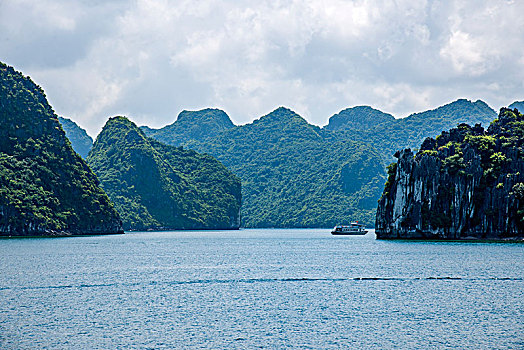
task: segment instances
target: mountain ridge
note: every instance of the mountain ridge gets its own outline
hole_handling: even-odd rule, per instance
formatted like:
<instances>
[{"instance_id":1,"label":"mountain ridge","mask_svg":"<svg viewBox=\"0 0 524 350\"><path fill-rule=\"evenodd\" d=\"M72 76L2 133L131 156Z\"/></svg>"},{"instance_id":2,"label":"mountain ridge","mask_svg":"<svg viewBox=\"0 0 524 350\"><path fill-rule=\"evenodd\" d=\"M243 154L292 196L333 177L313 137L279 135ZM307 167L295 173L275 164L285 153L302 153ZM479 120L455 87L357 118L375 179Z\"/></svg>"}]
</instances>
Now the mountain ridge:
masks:
<instances>
[{"instance_id":1,"label":"mountain ridge","mask_svg":"<svg viewBox=\"0 0 524 350\"><path fill-rule=\"evenodd\" d=\"M384 165L377 153L368 145L350 140L335 140L319 127L308 123L304 118L288 108L280 107L250 123L223 130L214 137L201 140L186 140L183 147L189 147L201 152L206 152L217 158L242 179L243 204L242 209L243 223L244 227L328 227L337 222L345 222L352 218L373 224L374 212L381 185L385 179L383 169ZM157 138L163 142L178 138L175 136L169 139Z\"/></svg>"},{"instance_id":2,"label":"mountain ridge","mask_svg":"<svg viewBox=\"0 0 524 350\"><path fill-rule=\"evenodd\" d=\"M406 148L417 148L426 137L439 135L441 131L452 128L461 123L467 123L471 124L480 123L486 125L496 118L497 113L484 102L480 100L474 102L464 99L459 99L434 109L412 114L407 117L395 119L388 118L387 122L369 125L366 129L361 121L358 128L352 128L340 119L351 113L333 115L330 120L334 118L338 122L329 128L330 131L343 133L344 135L339 136L371 143L382 153L385 161L392 161L394 153L398 150ZM375 114L381 115L377 109Z\"/></svg>"}]
</instances>

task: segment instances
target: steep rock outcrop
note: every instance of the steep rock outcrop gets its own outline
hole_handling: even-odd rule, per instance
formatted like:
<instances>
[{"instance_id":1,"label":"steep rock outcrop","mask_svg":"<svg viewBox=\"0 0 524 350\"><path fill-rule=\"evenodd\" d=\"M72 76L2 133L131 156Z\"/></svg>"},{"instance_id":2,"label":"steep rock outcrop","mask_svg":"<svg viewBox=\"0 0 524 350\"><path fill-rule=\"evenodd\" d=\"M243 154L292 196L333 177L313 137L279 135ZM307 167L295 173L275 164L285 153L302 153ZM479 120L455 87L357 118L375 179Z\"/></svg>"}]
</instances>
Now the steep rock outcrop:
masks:
<instances>
[{"instance_id":1,"label":"steep rock outcrop","mask_svg":"<svg viewBox=\"0 0 524 350\"><path fill-rule=\"evenodd\" d=\"M516 110L502 109L498 117L486 131L479 125L472 127L466 124L462 124L448 132L444 132L435 139L427 138L416 155L409 148L395 154L399 160L388 167L388 179L377 209L376 226L377 238L432 238L443 239L524 237L524 116Z\"/></svg>"}]
</instances>

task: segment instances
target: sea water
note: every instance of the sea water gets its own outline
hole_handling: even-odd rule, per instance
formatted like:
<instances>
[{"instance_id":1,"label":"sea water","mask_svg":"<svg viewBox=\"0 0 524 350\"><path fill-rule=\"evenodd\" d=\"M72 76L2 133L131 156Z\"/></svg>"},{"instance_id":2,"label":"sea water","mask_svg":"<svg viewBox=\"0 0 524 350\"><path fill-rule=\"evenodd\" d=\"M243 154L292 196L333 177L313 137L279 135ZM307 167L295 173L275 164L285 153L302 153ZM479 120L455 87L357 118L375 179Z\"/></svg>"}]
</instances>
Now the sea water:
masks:
<instances>
[{"instance_id":1,"label":"sea water","mask_svg":"<svg viewBox=\"0 0 524 350\"><path fill-rule=\"evenodd\" d=\"M524 244L382 241L375 240L373 230L365 236L332 236L329 229L269 230L248 229L237 231L195 231L131 233L123 235L56 238L0 239L0 349L64 349L279 348L325 348L500 349L524 349Z\"/></svg>"}]
</instances>

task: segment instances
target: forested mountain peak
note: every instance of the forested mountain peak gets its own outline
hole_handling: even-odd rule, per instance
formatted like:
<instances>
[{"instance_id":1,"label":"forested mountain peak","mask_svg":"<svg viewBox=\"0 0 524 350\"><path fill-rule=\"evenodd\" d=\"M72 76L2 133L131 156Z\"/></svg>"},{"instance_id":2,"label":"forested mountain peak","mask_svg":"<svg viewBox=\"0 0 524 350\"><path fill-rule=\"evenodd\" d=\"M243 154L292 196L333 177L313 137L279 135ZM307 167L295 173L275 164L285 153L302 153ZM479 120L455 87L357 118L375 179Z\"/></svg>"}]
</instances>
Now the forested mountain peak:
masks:
<instances>
[{"instance_id":1,"label":"forested mountain peak","mask_svg":"<svg viewBox=\"0 0 524 350\"><path fill-rule=\"evenodd\" d=\"M471 123L474 121L464 120L459 120L464 117L466 112L468 115L489 116L489 119L484 122L487 124L496 117L496 112L483 101L481 99L474 102L466 99L457 99L457 100L434 109L422 112L412 114L406 118L400 119L405 121L414 120L424 120L436 116L445 116L446 119L451 120L456 120L456 123Z\"/></svg>"},{"instance_id":2,"label":"forested mountain peak","mask_svg":"<svg viewBox=\"0 0 524 350\"><path fill-rule=\"evenodd\" d=\"M0 119L2 127L0 129L0 152L8 152L12 151L16 144L25 144L29 138L37 138L44 134L58 134L63 132L51 106L48 103L44 91L29 78L14 70L14 68L0 62L0 92L2 97L0 100Z\"/></svg>"},{"instance_id":3,"label":"forested mountain peak","mask_svg":"<svg viewBox=\"0 0 524 350\"><path fill-rule=\"evenodd\" d=\"M169 146L149 138L131 121L123 116L110 118L97 138L87 160L89 164L100 180L102 185L122 214L125 229L134 230L157 229L216 229L239 228L240 197L240 180L213 157L177 147Z\"/></svg>"},{"instance_id":4,"label":"forested mountain peak","mask_svg":"<svg viewBox=\"0 0 524 350\"><path fill-rule=\"evenodd\" d=\"M189 111L185 110L180 113L175 122L160 129L154 129L147 127L141 127L142 131L148 136L154 137L163 140L168 143L174 145L180 145L189 139L202 139L214 136L223 131L234 127L234 125L229 117L223 110L208 108L203 110L193 111Z\"/></svg>"},{"instance_id":5,"label":"forested mountain peak","mask_svg":"<svg viewBox=\"0 0 524 350\"><path fill-rule=\"evenodd\" d=\"M290 138L301 139L321 139L320 133L321 129L317 126L310 124L301 116L292 110L285 107L279 107L268 114L263 116L252 123L241 126L239 131L243 132L252 133L252 139L259 139L268 142L282 142Z\"/></svg>"},{"instance_id":6,"label":"forested mountain peak","mask_svg":"<svg viewBox=\"0 0 524 350\"><path fill-rule=\"evenodd\" d=\"M326 125L325 129L330 130L334 130L351 129L355 130L368 129L378 125L394 121L395 119L392 115L373 108L369 106L355 106L357 107L348 108L343 110L337 114L333 115L329 120L328 125Z\"/></svg>"},{"instance_id":7,"label":"forested mountain peak","mask_svg":"<svg viewBox=\"0 0 524 350\"><path fill-rule=\"evenodd\" d=\"M99 186L97 178L81 158L73 150L65 135L56 115L48 103L43 90L31 80L7 65L0 62L0 234L21 235L88 234L122 232L121 222L118 215L108 197Z\"/></svg>"},{"instance_id":8,"label":"forested mountain peak","mask_svg":"<svg viewBox=\"0 0 524 350\"><path fill-rule=\"evenodd\" d=\"M277 108L271 112L265 115L254 121L254 123L279 123L284 124L289 122L295 119L301 119L305 121L302 117L295 112L288 108L282 106Z\"/></svg>"},{"instance_id":9,"label":"forested mountain peak","mask_svg":"<svg viewBox=\"0 0 524 350\"><path fill-rule=\"evenodd\" d=\"M126 142L131 141L135 143L139 142L142 143L147 143L146 135L138 129L134 123L127 118L122 116L117 116L113 117L110 117L95 140L93 148L96 148L96 152L100 152L101 149L106 152L110 153L120 151L119 147L121 146L118 141L122 141ZM99 147L102 143L103 147Z\"/></svg>"},{"instance_id":10,"label":"forested mountain peak","mask_svg":"<svg viewBox=\"0 0 524 350\"><path fill-rule=\"evenodd\" d=\"M222 110L214 108L207 108L201 110L195 111L183 110L178 116L176 122L181 123L192 123L213 122L219 128L227 129L234 126L234 125L229 116Z\"/></svg>"}]
</instances>

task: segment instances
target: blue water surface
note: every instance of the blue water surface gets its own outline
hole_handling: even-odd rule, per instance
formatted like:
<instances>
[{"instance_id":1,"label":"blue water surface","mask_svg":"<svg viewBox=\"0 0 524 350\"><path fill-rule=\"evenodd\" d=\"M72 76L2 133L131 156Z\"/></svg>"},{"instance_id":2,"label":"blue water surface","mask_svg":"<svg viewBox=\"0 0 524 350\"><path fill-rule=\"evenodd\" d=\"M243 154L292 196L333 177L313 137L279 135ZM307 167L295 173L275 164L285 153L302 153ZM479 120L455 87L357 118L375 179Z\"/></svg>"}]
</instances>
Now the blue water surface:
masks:
<instances>
[{"instance_id":1,"label":"blue water surface","mask_svg":"<svg viewBox=\"0 0 524 350\"><path fill-rule=\"evenodd\" d=\"M331 236L328 230L247 229L238 231L196 231L129 233L124 235L83 237L0 239L0 349L64 349L279 348L325 348L500 349L524 349L524 244L376 241L373 231L364 236Z\"/></svg>"}]
</instances>

